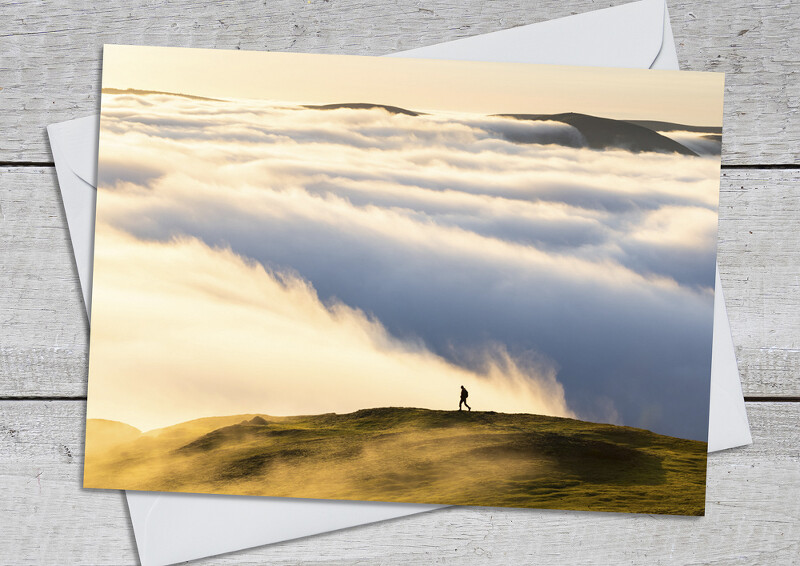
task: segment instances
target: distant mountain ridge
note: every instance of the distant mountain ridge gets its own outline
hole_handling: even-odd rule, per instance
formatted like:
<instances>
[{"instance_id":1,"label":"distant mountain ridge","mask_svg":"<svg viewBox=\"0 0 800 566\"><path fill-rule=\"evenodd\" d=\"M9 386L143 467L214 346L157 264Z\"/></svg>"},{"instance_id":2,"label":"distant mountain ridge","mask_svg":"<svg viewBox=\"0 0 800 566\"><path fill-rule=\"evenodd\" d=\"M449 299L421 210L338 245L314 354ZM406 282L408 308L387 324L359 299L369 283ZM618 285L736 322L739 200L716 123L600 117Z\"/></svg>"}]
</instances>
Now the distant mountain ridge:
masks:
<instances>
[{"instance_id":1,"label":"distant mountain ridge","mask_svg":"<svg viewBox=\"0 0 800 566\"><path fill-rule=\"evenodd\" d=\"M646 120L623 120L626 122L636 125L642 126L657 132L678 131L712 134L722 134L722 127L708 126L696 126L662 121Z\"/></svg>"},{"instance_id":2,"label":"distant mountain ridge","mask_svg":"<svg viewBox=\"0 0 800 566\"><path fill-rule=\"evenodd\" d=\"M567 124L579 131L586 141L586 146L592 149L600 150L612 148L628 150L635 153L646 152L674 153L691 156L698 156L699 154L683 144L658 132L689 132L703 134L706 139L718 142L722 131L721 127L696 126L653 120L621 120L599 117L580 113L568 112L555 114L495 114L496 117L511 118L521 121L552 121ZM352 102L317 105L302 105L307 109L326 111L342 109L368 110L373 109L381 109L393 115L422 116L427 114L396 106L376 103ZM222 101L217 99L187 94L150 90L103 88L102 92L108 94L150 95L154 94L178 96L190 99L210 101ZM495 132L513 143L541 143L541 133L532 133L528 136L523 132ZM555 139L546 143L561 143ZM575 146L570 143L562 144L571 147Z\"/></svg>"},{"instance_id":3,"label":"distant mountain ridge","mask_svg":"<svg viewBox=\"0 0 800 566\"><path fill-rule=\"evenodd\" d=\"M604 118L572 112L556 114L502 114L496 115L526 121L554 121L564 123L572 126L580 132L586 140L588 148L595 149L619 148L635 152L658 152L675 153L694 156L698 154L681 144L644 126L627 121Z\"/></svg>"},{"instance_id":4,"label":"distant mountain ridge","mask_svg":"<svg viewBox=\"0 0 800 566\"><path fill-rule=\"evenodd\" d=\"M662 131L682 131L716 133L714 129L665 122L620 120L598 117L586 114L569 112L556 114L496 114L492 116L510 118L522 121L553 121L567 124L575 128L583 135L589 148L594 149L620 148L635 152L653 152L676 153L684 155L697 156L698 154L684 145L655 131L655 127L662 128ZM351 109L369 109L380 108L392 114L401 114L411 116L419 116L425 114L394 106L372 103L338 103L322 105L303 105L304 108L322 110ZM537 143L541 138L539 133L532 133L528 139L523 132L500 132L501 136L514 143Z\"/></svg>"},{"instance_id":5,"label":"distant mountain ridge","mask_svg":"<svg viewBox=\"0 0 800 566\"><path fill-rule=\"evenodd\" d=\"M392 114L399 114L411 116L415 116L426 115L422 113L395 106L373 103L335 103L337 104L314 105L303 105L304 108L308 109L325 110L348 109L369 109L380 108Z\"/></svg>"},{"instance_id":6,"label":"distant mountain ridge","mask_svg":"<svg viewBox=\"0 0 800 566\"><path fill-rule=\"evenodd\" d=\"M133 88L125 89L120 89L108 87L102 89L101 93L105 94L124 95L126 94L131 95L161 95L176 96L195 100L214 101L224 101L221 99L211 98L188 94L151 90L131 89Z\"/></svg>"}]
</instances>

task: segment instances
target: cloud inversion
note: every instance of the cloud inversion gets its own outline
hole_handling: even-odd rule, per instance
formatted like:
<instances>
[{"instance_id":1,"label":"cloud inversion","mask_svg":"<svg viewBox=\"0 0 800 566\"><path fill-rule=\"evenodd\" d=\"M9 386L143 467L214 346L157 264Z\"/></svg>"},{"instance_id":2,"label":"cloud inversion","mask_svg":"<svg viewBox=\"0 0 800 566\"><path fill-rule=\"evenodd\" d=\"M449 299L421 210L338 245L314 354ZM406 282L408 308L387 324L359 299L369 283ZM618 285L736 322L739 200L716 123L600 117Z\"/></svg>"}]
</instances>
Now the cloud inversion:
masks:
<instances>
[{"instance_id":1,"label":"cloud inversion","mask_svg":"<svg viewBox=\"0 0 800 566\"><path fill-rule=\"evenodd\" d=\"M412 116L374 109L313 110L281 103L200 101L161 95L104 95L98 206L98 238L95 278L113 273L119 296L94 295L91 416L162 425L213 412L313 413L402 404L448 409L462 382L478 406L488 410L542 412L643 427L666 434L704 440L707 427L719 158L585 148L579 132L567 124L453 113ZM98 324L97 302L115 306L106 311L141 321L142 326L113 330L113 316ZM145 360L138 356L143 342L164 345ZM191 389L193 402L171 401ZM102 355L115 335L114 356ZM151 398L159 387L165 393L161 402Z\"/></svg>"}]
</instances>

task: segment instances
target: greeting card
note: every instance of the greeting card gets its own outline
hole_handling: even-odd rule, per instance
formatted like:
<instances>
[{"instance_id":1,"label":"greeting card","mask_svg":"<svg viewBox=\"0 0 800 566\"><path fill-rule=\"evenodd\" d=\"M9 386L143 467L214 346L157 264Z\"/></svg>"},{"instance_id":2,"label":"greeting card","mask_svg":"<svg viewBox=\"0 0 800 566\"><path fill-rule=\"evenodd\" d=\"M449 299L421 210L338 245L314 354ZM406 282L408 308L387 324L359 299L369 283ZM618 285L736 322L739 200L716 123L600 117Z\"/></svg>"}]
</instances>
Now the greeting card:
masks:
<instances>
[{"instance_id":1,"label":"greeting card","mask_svg":"<svg viewBox=\"0 0 800 566\"><path fill-rule=\"evenodd\" d=\"M104 54L84 486L98 488L702 515L704 506L723 85L721 74L120 46L106 46Z\"/></svg>"}]
</instances>

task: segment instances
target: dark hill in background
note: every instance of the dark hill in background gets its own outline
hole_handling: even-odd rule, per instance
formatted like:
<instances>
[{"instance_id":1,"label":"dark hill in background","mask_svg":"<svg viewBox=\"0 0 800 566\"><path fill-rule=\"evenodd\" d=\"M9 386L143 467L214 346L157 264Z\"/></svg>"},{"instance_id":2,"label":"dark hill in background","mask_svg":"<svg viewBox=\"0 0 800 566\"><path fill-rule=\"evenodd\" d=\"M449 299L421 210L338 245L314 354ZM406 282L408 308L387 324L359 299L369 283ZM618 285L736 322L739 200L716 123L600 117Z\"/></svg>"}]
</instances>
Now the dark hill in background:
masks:
<instances>
[{"instance_id":1,"label":"dark hill in background","mask_svg":"<svg viewBox=\"0 0 800 566\"><path fill-rule=\"evenodd\" d=\"M695 126L669 122L648 120L624 120L628 123L641 126L659 132L683 131L699 133L714 134L722 134L722 127L706 126Z\"/></svg>"},{"instance_id":2,"label":"dark hill in background","mask_svg":"<svg viewBox=\"0 0 800 566\"><path fill-rule=\"evenodd\" d=\"M387 105L370 103L336 103L338 104L315 105L305 105L302 107L309 109L324 110L347 109L368 109L381 108L392 114L401 114L411 116L415 116L424 115L424 114L399 107Z\"/></svg>"},{"instance_id":3,"label":"dark hill in background","mask_svg":"<svg viewBox=\"0 0 800 566\"><path fill-rule=\"evenodd\" d=\"M585 137L588 148L597 149L618 148L628 150L632 152L665 152L696 156L697 154L681 144L646 127L626 121L603 118L577 113L563 113L559 114L502 114L498 116L513 118L526 121L555 121L568 124L576 128Z\"/></svg>"},{"instance_id":4,"label":"dark hill in background","mask_svg":"<svg viewBox=\"0 0 800 566\"><path fill-rule=\"evenodd\" d=\"M675 123L647 120L617 120L570 112L557 114L498 114L494 116L512 118L523 121L555 121L565 123L574 127L583 135L589 148L601 150L611 148L625 149L634 152L662 152L698 156L696 152L682 144L657 132L682 131L704 133L709 140L718 141L723 128L684 125ZM318 105L304 105L303 108L318 110L357 109L371 109L380 108L391 114L400 114L414 117L426 114L399 107L375 103L357 103L353 102ZM133 89L102 88L102 92L108 94L150 95L155 94L178 96L197 100L220 101L216 99L187 94L158 91ZM499 133L508 140L515 143L542 143L541 133L532 133L530 137L519 131ZM558 139L546 143L560 143Z\"/></svg>"},{"instance_id":5,"label":"dark hill in background","mask_svg":"<svg viewBox=\"0 0 800 566\"><path fill-rule=\"evenodd\" d=\"M134 95L163 95L183 97L189 99L209 101L223 101L220 99L211 98L187 94L151 90L131 89L133 88L125 89L120 89L108 87L101 90L102 94Z\"/></svg>"},{"instance_id":6,"label":"dark hill in background","mask_svg":"<svg viewBox=\"0 0 800 566\"><path fill-rule=\"evenodd\" d=\"M115 446L104 441L101 449L93 445L127 426L111 421L88 421L86 473L85 487L431 503L529 507L699 515L704 511L706 443L662 436L645 430L541 415L446 411L409 408L374 408L351 413L282 417L243 415L197 420L138 435L121 435Z\"/></svg>"}]
</instances>

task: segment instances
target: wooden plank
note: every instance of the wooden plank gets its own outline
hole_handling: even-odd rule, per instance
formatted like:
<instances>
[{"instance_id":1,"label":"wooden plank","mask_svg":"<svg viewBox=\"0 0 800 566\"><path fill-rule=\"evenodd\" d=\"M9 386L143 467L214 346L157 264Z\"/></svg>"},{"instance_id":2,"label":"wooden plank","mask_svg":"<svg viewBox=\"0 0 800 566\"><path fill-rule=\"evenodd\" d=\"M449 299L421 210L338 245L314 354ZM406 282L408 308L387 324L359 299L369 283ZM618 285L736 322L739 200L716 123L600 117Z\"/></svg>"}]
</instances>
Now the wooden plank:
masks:
<instances>
[{"instance_id":1,"label":"wooden plank","mask_svg":"<svg viewBox=\"0 0 800 566\"><path fill-rule=\"evenodd\" d=\"M794 496L800 489L800 445L796 441L796 428L800 415L799 403L752 403L747 405L754 435L754 445L709 456L707 517L697 518L485 508L454 508L247 551L201 562L209 564L351 564L355 563L430 564L435 562L585 564L607 563L708 564L756 563L773 564L795 562L800 548L800 499ZM21 564L136 564L135 550L125 506L119 492L80 489L85 404L79 401L6 401L0 403L0 521L0 555Z\"/></svg>"},{"instance_id":2,"label":"wooden plank","mask_svg":"<svg viewBox=\"0 0 800 566\"><path fill-rule=\"evenodd\" d=\"M800 234L797 220L800 216L800 170L724 170L721 181L718 253L721 275L744 393L751 396L800 395L800 282L798 278L800 265Z\"/></svg>"},{"instance_id":3,"label":"wooden plank","mask_svg":"<svg viewBox=\"0 0 800 566\"><path fill-rule=\"evenodd\" d=\"M0 207L2 211L0 289L0 396L85 396L86 359L88 328L55 175L51 168L0 168ZM800 235L796 228L796 218L800 217L800 170L725 170L722 177L719 259L745 394L757 396L800 396L800 297L797 267L800 263Z\"/></svg>"},{"instance_id":4,"label":"wooden plank","mask_svg":"<svg viewBox=\"0 0 800 566\"><path fill-rule=\"evenodd\" d=\"M4 125L0 161L44 162L51 160L44 129L47 124L97 112L101 48L104 43L143 44L259 50L378 55L622 4L629 0L539 0L535 3L438 0L400 0L392 3L357 0L271 0L246 0L230 3L212 1L131 3L118 0L101 4L47 3L32 0L0 4L0 19L4 24L0 39L0 123ZM800 50L800 3L785 0L757 5L745 0L674 0L669 2L679 58L684 69L727 72L723 161L727 164L798 163L797 148L800 144L800 67L796 55Z\"/></svg>"},{"instance_id":5,"label":"wooden plank","mask_svg":"<svg viewBox=\"0 0 800 566\"><path fill-rule=\"evenodd\" d=\"M0 169L0 377L0 395L34 396L39 395L68 396L85 394L88 327L54 167Z\"/></svg>"}]
</instances>

